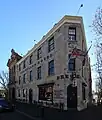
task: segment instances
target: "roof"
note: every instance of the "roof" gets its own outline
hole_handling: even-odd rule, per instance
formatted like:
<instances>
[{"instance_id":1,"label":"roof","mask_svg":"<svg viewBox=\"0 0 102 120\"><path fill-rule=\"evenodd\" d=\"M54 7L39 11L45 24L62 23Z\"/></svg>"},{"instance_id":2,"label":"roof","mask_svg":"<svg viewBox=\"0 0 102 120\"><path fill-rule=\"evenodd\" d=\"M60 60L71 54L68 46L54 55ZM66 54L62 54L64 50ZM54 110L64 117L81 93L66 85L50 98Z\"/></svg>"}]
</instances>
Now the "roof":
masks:
<instances>
[{"instance_id":1,"label":"roof","mask_svg":"<svg viewBox=\"0 0 102 120\"><path fill-rule=\"evenodd\" d=\"M23 56L23 58L18 61L17 64L19 64L24 60L30 55L33 53L31 52L33 52L42 44L56 31L58 29L65 23L67 22L70 23L78 23L82 25L82 28L84 31L83 20L81 16L73 16L65 15L58 23L54 25L52 29L45 35L44 36L39 42L35 45L34 46L31 50L27 51L29 52ZM85 34L84 32L84 36L85 38Z\"/></svg>"}]
</instances>

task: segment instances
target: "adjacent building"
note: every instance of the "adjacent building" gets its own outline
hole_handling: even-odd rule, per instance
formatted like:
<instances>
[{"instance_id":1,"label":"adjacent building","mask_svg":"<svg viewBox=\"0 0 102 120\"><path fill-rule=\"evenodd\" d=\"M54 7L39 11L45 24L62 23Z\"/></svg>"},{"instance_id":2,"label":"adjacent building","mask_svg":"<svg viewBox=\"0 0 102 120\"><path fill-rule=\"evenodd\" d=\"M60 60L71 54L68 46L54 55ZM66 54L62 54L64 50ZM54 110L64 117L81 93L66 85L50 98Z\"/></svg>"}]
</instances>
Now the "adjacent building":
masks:
<instances>
[{"instance_id":1,"label":"adjacent building","mask_svg":"<svg viewBox=\"0 0 102 120\"><path fill-rule=\"evenodd\" d=\"M81 52L85 53L87 52L87 48L84 28L83 21L82 17L78 16L69 16L65 15L59 22L55 24L51 30L45 35L42 38L26 55L22 57L19 55L13 50L12 54L16 54L15 59L12 59L8 61L9 72L10 76L10 85L9 83L10 96L15 96L16 99L25 102L30 103L39 102L45 106L55 107L60 108L62 107L65 111L66 110L70 108L74 108L80 110L87 108L88 103L91 99L91 83L92 85L91 78L90 61L87 53L84 60L83 61L83 56L72 57L73 50L76 48L76 49L81 51ZM78 53L75 54L78 55Z\"/></svg>"},{"instance_id":2,"label":"adjacent building","mask_svg":"<svg viewBox=\"0 0 102 120\"><path fill-rule=\"evenodd\" d=\"M15 100L16 96L15 97L16 91L15 92L16 84L16 63L22 58L19 54L14 51L14 49L12 49L11 52L11 58L8 60L7 65L9 69L9 85L8 83L9 91L9 99L11 100Z\"/></svg>"}]
</instances>

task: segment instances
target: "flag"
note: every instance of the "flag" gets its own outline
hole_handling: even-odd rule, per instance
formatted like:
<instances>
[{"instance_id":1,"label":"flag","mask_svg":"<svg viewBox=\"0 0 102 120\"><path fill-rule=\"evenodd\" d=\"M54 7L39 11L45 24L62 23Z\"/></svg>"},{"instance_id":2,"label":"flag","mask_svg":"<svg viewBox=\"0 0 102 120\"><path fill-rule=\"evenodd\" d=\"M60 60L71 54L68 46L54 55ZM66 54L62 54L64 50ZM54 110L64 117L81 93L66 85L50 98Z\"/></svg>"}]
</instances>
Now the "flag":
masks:
<instances>
[{"instance_id":1,"label":"flag","mask_svg":"<svg viewBox=\"0 0 102 120\"><path fill-rule=\"evenodd\" d=\"M72 52L71 56L76 56L76 57L80 56L84 56L85 54L85 52L80 49L76 48L74 48Z\"/></svg>"},{"instance_id":2,"label":"flag","mask_svg":"<svg viewBox=\"0 0 102 120\"><path fill-rule=\"evenodd\" d=\"M86 52L84 56L84 58L82 62L83 67L85 65L86 57L88 54L88 53L92 46L92 43L91 45L87 51Z\"/></svg>"}]
</instances>

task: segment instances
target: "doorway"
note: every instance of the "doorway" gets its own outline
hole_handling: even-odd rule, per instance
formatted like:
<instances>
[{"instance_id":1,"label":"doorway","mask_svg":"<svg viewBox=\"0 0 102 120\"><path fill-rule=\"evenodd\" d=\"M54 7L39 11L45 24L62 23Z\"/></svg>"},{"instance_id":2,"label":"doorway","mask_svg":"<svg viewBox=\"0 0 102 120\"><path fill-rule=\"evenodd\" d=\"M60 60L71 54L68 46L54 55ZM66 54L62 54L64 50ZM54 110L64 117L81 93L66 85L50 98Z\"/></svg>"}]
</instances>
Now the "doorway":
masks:
<instances>
[{"instance_id":1,"label":"doorway","mask_svg":"<svg viewBox=\"0 0 102 120\"><path fill-rule=\"evenodd\" d=\"M15 88L13 86L12 91L12 102L15 102Z\"/></svg>"},{"instance_id":2,"label":"doorway","mask_svg":"<svg viewBox=\"0 0 102 120\"><path fill-rule=\"evenodd\" d=\"M75 87L73 87L71 83L67 88L67 108L75 108L76 110L77 106L77 86Z\"/></svg>"}]
</instances>

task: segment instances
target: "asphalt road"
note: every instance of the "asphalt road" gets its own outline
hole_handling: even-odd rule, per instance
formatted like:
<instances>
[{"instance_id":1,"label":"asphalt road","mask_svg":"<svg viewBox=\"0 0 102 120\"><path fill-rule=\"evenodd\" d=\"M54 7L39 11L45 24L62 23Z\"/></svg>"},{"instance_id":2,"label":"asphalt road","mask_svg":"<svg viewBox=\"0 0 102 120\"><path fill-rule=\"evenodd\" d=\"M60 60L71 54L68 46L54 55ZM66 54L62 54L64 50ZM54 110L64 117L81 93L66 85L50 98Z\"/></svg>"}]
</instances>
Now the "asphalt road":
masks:
<instances>
[{"instance_id":1,"label":"asphalt road","mask_svg":"<svg viewBox=\"0 0 102 120\"><path fill-rule=\"evenodd\" d=\"M0 120L39 120L36 118L34 118L28 115L21 113L17 111L13 112L0 113Z\"/></svg>"}]
</instances>

